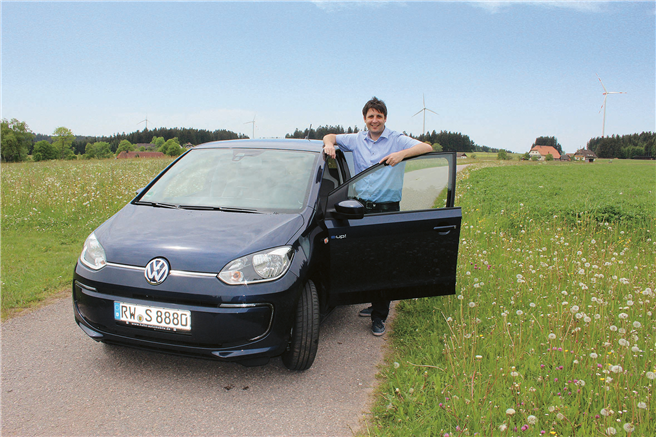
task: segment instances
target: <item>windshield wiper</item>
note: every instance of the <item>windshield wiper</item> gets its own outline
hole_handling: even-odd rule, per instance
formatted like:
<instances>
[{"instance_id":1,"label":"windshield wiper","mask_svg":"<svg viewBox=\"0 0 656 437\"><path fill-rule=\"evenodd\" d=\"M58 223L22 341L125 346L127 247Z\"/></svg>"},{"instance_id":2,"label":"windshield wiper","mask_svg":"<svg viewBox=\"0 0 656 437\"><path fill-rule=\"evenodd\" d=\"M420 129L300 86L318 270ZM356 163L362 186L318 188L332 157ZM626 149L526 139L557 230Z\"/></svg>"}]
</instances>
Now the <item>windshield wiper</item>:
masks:
<instances>
[{"instance_id":1,"label":"windshield wiper","mask_svg":"<svg viewBox=\"0 0 656 437\"><path fill-rule=\"evenodd\" d=\"M259 213L257 210L240 208L224 207L217 206L215 207L211 206L191 205L181 205L177 206L181 209L194 210L211 210L229 212L253 213Z\"/></svg>"},{"instance_id":2,"label":"windshield wiper","mask_svg":"<svg viewBox=\"0 0 656 437\"><path fill-rule=\"evenodd\" d=\"M252 213L259 214L260 212L256 210L252 209L241 208L227 207L218 207L219 210L226 212L233 212L248 213Z\"/></svg>"},{"instance_id":3,"label":"windshield wiper","mask_svg":"<svg viewBox=\"0 0 656 437\"><path fill-rule=\"evenodd\" d=\"M138 201L134 204L141 205L150 205L148 206L167 208L178 209L180 205L176 205L167 203L153 202L142 201Z\"/></svg>"}]
</instances>

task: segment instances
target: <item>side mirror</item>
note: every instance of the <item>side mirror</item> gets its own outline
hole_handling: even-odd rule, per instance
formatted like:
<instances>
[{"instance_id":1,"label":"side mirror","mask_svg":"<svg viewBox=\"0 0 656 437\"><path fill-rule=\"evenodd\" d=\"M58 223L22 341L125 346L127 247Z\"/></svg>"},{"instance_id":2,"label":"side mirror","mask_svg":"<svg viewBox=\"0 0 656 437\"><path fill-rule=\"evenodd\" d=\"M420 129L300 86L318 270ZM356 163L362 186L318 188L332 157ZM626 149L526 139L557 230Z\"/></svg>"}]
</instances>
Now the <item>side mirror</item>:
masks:
<instances>
[{"instance_id":1,"label":"side mirror","mask_svg":"<svg viewBox=\"0 0 656 437\"><path fill-rule=\"evenodd\" d=\"M334 216L339 219L362 219L364 216L365 208L359 201L355 200L343 200L335 205L335 211Z\"/></svg>"},{"instance_id":2,"label":"side mirror","mask_svg":"<svg viewBox=\"0 0 656 437\"><path fill-rule=\"evenodd\" d=\"M143 187L141 188L137 190L136 189L135 195L137 195L137 196L143 191L145 187Z\"/></svg>"}]
</instances>

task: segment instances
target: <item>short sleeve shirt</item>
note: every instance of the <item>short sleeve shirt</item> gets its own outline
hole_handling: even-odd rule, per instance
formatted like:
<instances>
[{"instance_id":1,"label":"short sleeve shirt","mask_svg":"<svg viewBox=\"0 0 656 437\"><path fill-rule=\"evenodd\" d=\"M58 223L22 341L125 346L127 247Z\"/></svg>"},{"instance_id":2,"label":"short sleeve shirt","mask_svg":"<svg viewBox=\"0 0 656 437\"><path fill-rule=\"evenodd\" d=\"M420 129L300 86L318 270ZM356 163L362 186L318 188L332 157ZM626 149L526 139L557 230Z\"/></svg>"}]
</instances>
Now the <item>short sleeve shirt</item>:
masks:
<instances>
[{"instance_id":1,"label":"short sleeve shirt","mask_svg":"<svg viewBox=\"0 0 656 437\"><path fill-rule=\"evenodd\" d=\"M376 142L368 136L368 131L364 131L354 134L342 134L336 136L336 141L342 150L353 152L354 168L356 175L381 161L385 157L392 153L408 149L421 142L400 133L386 128ZM401 200L405 163L400 163L395 166L382 169L362 179L355 184L358 198L375 202L397 202Z\"/></svg>"},{"instance_id":2,"label":"short sleeve shirt","mask_svg":"<svg viewBox=\"0 0 656 437\"><path fill-rule=\"evenodd\" d=\"M399 132L393 131L386 127L378 140L374 141L370 138L367 131L363 131L353 134L344 134L336 135L336 141L342 150L353 152L355 172L357 174L376 164L383 158L392 153L411 148L421 142Z\"/></svg>"}]
</instances>

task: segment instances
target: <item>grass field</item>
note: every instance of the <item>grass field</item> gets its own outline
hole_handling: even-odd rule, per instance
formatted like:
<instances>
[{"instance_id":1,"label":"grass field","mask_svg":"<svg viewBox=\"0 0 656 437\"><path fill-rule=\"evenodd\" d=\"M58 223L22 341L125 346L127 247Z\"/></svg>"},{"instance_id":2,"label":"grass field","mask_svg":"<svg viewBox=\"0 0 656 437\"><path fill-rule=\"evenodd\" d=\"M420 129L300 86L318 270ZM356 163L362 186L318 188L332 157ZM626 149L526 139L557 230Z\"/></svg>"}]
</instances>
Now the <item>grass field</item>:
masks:
<instances>
[{"instance_id":1,"label":"grass field","mask_svg":"<svg viewBox=\"0 0 656 437\"><path fill-rule=\"evenodd\" d=\"M134 196L135 190L142 187L169 163L171 159L145 160L57 161L30 163L2 164L1 187L2 192L1 255L2 289L2 318L6 317L9 311L30 306L69 285L76 259L79 255L84 241L90 232L122 207Z\"/></svg>"},{"instance_id":2,"label":"grass field","mask_svg":"<svg viewBox=\"0 0 656 437\"><path fill-rule=\"evenodd\" d=\"M553 436L656 435L656 406L652 403L656 369L655 283L656 167L653 162L615 161L611 163L492 163L468 168L459 175L457 201L463 213L456 296L400 301L390 337L392 344L366 434L386 436L545 435Z\"/></svg>"}]
</instances>

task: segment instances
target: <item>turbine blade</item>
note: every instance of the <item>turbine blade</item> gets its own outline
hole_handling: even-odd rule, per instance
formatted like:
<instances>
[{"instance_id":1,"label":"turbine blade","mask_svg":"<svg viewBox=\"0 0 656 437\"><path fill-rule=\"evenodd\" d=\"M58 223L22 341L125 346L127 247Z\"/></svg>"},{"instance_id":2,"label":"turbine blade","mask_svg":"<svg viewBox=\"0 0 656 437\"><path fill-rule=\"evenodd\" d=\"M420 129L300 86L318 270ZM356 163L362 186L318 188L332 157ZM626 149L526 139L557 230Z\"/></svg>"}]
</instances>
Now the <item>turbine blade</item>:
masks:
<instances>
[{"instance_id":1,"label":"turbine blade","mask_svg":"<svg viewBox=\"0 0 656 437\"><path fill-rule=\"evenodd\" d=\"M430 109L426 108L426 110L431 112L437 115L440 115L434 111Z\"/></svg>"},{"instance_id":2,"label":"turbine blade","mask_svg":"<svg viewBox=\"0 0 656 437\"><path fill-rule=\"evenodd\" d=\"M423 109L419 111L413 115L413 117L417 115L423 111L425 110Z\"/></svg>"},{"instance_id":3,"label":"turbine blade","mask_svg":"<svg viewBox=\"0 0 656 437\"><path fill-rule=\"evenodd\" d=\"M607 91L604 85L602 80L601 79L598 75L597 73L597 76L605 92L607 92Z\"/></svg>"}]
</instances>

